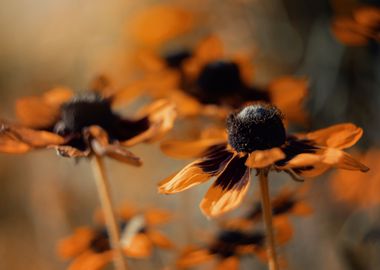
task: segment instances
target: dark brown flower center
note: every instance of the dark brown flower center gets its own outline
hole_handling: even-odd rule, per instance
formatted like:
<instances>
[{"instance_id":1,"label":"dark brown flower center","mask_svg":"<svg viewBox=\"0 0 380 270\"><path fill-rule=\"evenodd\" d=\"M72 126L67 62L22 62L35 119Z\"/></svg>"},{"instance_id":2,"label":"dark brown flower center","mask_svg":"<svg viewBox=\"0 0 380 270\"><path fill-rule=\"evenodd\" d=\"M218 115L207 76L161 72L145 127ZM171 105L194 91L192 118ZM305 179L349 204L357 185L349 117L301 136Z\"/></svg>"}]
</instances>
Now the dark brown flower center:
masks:
<instances>
[{"instance_id":1,"label":"dark brown flower center","mask_svg":"<svg viewBox=\"0 0 380 270\"><path fill-rule=\"evenodd\" d=\"M286 132L283 123L283 117L280 111L275 107L271 105L262 103L259 103L251 105L245 107L239 111L230 114L227 119L228 143L238 152L249 153L258 150L263 150L270 149L274 147L278 147L285 143L286 137Z\"/></svg>"},{"instance_id":2,"label":"dark brown flower center","mask_svg":"<svg viewBox=\"0 0 380 270\"><path fill-rule=\"evenodd\" d=\"M231 93L231 91L236 91L243 86L243 82L242 82L239 68L237 64L233 62L229 61L215 61L211 62L204 66L199 75L197 82L202 91L211 94L223 95L226 94Z\"/></svg>"},{"instance_id":3,"label":"dark brown flower center","mask_svg":"<svg viewBox=\"0 0 380 270\"><path fill-rule=\"evenodd\" d=\"M209 253L216 254L224 258L232 256L236 253L238 247L245 246L259 246L263 244L264 240L264 235L261 233L244 233L239 231L233 230L227 230L221 232L218 236L216 240L209 248Z\"/></svg>"},{"instance_id":4,"label":"dark brown flower center","mask_svg":"<svg viewBox=\"0 0 380 270\"><path fill-rule=\"evenodd\" d=\"M191 52L190 51L185 49L181 49L181 50L172 51L172 52L166 54L164 57L166 63L169 67L177 69L181 68L182 63L191 56Z\"/></svg>"},{"instance_id":5,"label":"dark brown flower center","mask_svg":"<svg viewBox=\"0 0 380 270\"><path fill-rule=\"evenodd\" d=\"M72 100L62 105L61 110L61 122L57 123L56 130L57 132L64 135L64 134L72 132L80 132L84 128L92 125L96 125L100 126L105 129L109 129L119 117L112 112L110 102L97 94L93 93L88 94L74 97Z\"/></svg>"}]
</instances>

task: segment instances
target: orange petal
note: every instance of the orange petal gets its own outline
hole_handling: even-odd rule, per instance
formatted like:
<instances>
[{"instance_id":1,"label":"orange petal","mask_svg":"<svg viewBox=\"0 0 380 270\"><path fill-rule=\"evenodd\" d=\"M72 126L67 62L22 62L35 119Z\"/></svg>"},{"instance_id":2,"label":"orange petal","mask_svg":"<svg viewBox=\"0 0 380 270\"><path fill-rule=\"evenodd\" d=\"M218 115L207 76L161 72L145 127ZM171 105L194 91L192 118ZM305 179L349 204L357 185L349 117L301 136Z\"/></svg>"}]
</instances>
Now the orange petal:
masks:
<instances>
[{"instance_id":1,"label":"orange petal","mask_svg":"<svg viewBox=\"0 0 380 270\"><path fill-rule=\"evenodd\" d=\"M304 78L297 78L290 76L283 76L276 79L272 81L268 87L270 94L272 102L283 112L288 120L299 123L304 123L307 117L304 109L303 108L303 102L307 94L308 86L308 80Z\"/></svg>"},{"instance_id":2,"label":"orange petal","mask_svg":"<svg viewBox=\"0 0 380 270\"><path fill-rule=\"evenodd\" d=\"M350 46L363 46L367 44L369 40L368 39L371 34L366 27L362 26L352 19L348 18L338 18L333 22L332 26L332 30L336 38L341 42Z\"/></svg>"},{"instance_id":3,"label":"orange petal","mask_svg":"<svg viewBox=\"0 0 380 270\"><path fill-rule=\"evenodd\" d=\"M61 145L57 146L51 147L55 149L60 156L64 157L75 158L83 157L87 157L89 156L91 152L90 149L86 149L85 151L82 151L76 148L66 145Z\"/></svg>"},{"instance_id":4,"label":"orange petal","mask_svg":"<svg viewBox=\"0 0 380 270\"><path fill-rule=\"evenodd\" d=\"M239 260L236 256L232 256L225 259L221 260L215 268L215 270L239 270L239 266L240 264Z\"/></svg>"},{"instance_id":5,"label":"orange petal","mask_svg":"<svg viewBox=\"0 0 380 270\"><path fill-rule=\"evenodd\" d=\"M6 132L1 132L0 130L0 152L10 154L20 154L25 153L31 150L32 148L31 146L27 144L22 142L17 138Z\"/></svg>"},{"instance_id":6,"label":"orange petal","mask_svg":"<svg viewBox=\"0 0 380 270\"><path fill-rule=\"evenodd\" d=\"M310 140L313 140L317 145L326 146L334 148L343 149L353 146L361 137L363 133L363 130L355 125L350 123L342 123L344 124L339 124L331 126L327 128L321 129L313 132L307 133L305 137Z\"/></svg>"},{"instance_id":7,"label":"orange petal","mask_svg":"<svg viewBox=\"0 0 380 270\"><path fill-rule=\"evenodd\" d=\"M155 47L166 41L190 30L193 24L193 15L187 11L178 7L161 5L156 5L140 13L137 17L132 20L131 31L136 40L144 45Z\"/></svg>"},{"instance_id":8,"label":"orange petal","mask_svg":"<svg viewBox=\"0 0 380 270\"><path fill-rule=\"evenodd\" d=\"M242 175L238 172L240 168L236 169L233 165L231 161L224 171L210 188L201 202L200 207L203 213L204 214L209 217L215 217L225 213L234 209L239 206L248 190L250 181L250 170L246 168L244 174ZM222 179L223 184L217 181ZM235 172L231 172L232 169Z\"/></svg>"},{"instance_id":9,"label":"orange petal","mask_svg":"<svg viewBox=\"0 0 380 270\"><path fill-rule=\"evenodd\" d=\"M109 140L108 135L105 130L98 126L92 126L87 128L85 132L91 142L91 147L94 152L98 155L103 156L107 156L114 159L131 165L138 166L142 165L141 159L133 154L133 153L129 151L124 147L116 142L112 144L109 144Z\"/></svg>"},{"instance_id":10,"label":"orange petal","mask_svg":"<svg viewBox=\"0 0 380 270\"><path fill-rule=\"evenodd\" d=\"M147 233L147 235L150 239L153 244L161 248L166 249L170 249L174 248L174 245L172 241L167 237L160 232L155 230L149 230Z\"/></svg>"},{"instance_id":11,"label":"orange petal","mask_svg":"<svg viewBox=\"0 0 380 270\"><path fill-rule=\"evenodd\" d=\"M220 59L224 54L224 48L223 44L221 40L218 36L212 35L202 40L198 46L198 47L195 52L195 57L203 64L212 61Z\"/></svg>"},{"instance_id":12,"label":"orange petal","mask_svg":"<svg viewBox=\"0 0 380 270\"><path fill-rule=\"evenodd\" d=\"M326 164L334 166L338 168L349 170L359 170L363 172L367 172L369 169L368 167L356 160L350 155L338 149L331 148L327 148L324 152L323 154L323 158L322 162Z\"/></svg>"},{"instance_id":13,"label":"orange petal","mask_svg":"<svg viewBox=\"0 0 380 270\"><path fill-rule=\"evenodd\" d=\"M188 268L203 264L204 263L211 261L214 257L207 249L195 249L191 248L191 249L184 252L177 261L176 263L177 267L182 268Z\"/></svg>"},{"instance_id":14,"label":"orange petal","mask_svg":"<svg viewBox=\"0 0 380 270\"><path fill-rule=\"evenodd\" d=\"M176 117L176 112L174 104L165 100L158 100L153 103L149 106L143 109L139 114L146 114L142 117L148 117L150 126L147 130L136 136L122 143L123 145L127 146L131 146L141 142L151 142L155 141L159 139L168 131L173 127L174 121Z\"/></svg>"},{"instance_id":15,"label":"orange petal","mask_svg":"<svg viewBox=\"0 0 380 270\"><path fill-rule=\"evenodd\" d=\"M35 96L22 98L16 101L15 110L18 118L23 125L33 128L47 128L53 126L59 118L60 111L59 111L61 104L67 101L72 97L73 93L69 89L65 88L55 88L45 93L45 94L40 97Z\"/></svg>"},{"instance_id":16,"label":"orange petal","mask_svg":"<svg viewBox=\"0 0 380 270\"><path fill-rule=\"evenodd\" d=\"M207 181L213 176L207 173L206 173L200 168L196 165L202 160L196 160L188 165L179 172L173 176L171 176L159 183L159 192L161 193L168 194L175 193L183 191Z\"/></svg>"},{"instance_id":17,"label":"orange petal","mask_svg":"<svg viewBox=\"0 0 380 270\"><path fill-rule=\"evenodd\" d=\"M67 270L100 270L104 268L112 259L113 255L111 251L100 253L95 253L91 251L85 251L87 252L83 253L77 257L75 259L70 265Z\"/></svg>"},{"instance_id":18,"label":"orange petal","mask_svg":"<svg viewBox=\"0 0 380 270\"><path fill-rule=\"evenodd\" d=\"M172 217L172 214L169 212L165 210L159 209L147 209L144 213L145 220L148 225L151 226L159 225L167 223Z\"/></svg>"},{"instance_id":19,"label":"orange petal","mask_svg":"<svg viewBox=\"0 0 380 270\"><path fill-rule=\"evenodd\" d=\"M313 214L313 208L305 202L299 201L293 207L291 211L292 214L299 216L303 216L310 215L312 212Z\"/></svg>"},{"instance_id":20,"label":"orange petal","mask_svg":"<svg viewBox=\"0 0 380 270\"><path fill-rule=\"evenodd\" d=\"M16 142L20 142L28 145L35 148L39 148L46 147L52 145L58 145L64 143L64 139L60 136L50 132L44 131L39 131L15 125L4 123L0 123L0 136L5 136L6 140L13 140Z\"/></svg>"},{"instance_id":21,"label":"orange petal","mask_svg":"<svg viewBox=\"0 0 380 270\"><path fill-rule=\"evenodd\" d=\"M215 139L211 138L209 139L205 139L194 141L175 141L175 140L163 142L161 145L161 150L169 156L177 158L190 158L201 157L207 150L211 146L226 142L226 139Z\"/></svg>"},{"instance_id":22,"label":"orange petal","mask_svg":"<svg viewBox=\"0 0 380 270\"><path fill-rule=\"evenodd\" d=\"M153 248L152 243L146 234L140 233L137 234L131 238L131 240L127 246L123 246L124 251L127 256L135 258L144 258L148 257L152 254L152 250Z\"/></svg>"},{"instance_id":23,"label":"orange petal","mask_svg":"<svg viewBox=\"0 0 380 270\"><path fill-rule=\"evenodd\" d=\"M67 238L60 240L57 248L58 254L61 258L66 259L73 257L78 255L84 251L88 248L90 243L94 236L94 232L91 228L85 227L81 227L76 229L73 235Z\"/></svg>"},{"instance_id":24,"label":"orange petal","mask_svg":"<svg viewBox=\"0 0 380 270\"><path fill-rule=\"evenodd\" d=\"M379 27L380 23L380 8L373 6L368 6L364 7L361 7L356 10L355 10L353 15L355 20L360 24L364 26L372 28L376 28Z\"/></svg>"},{"instance_id":25,"label":"orange petal","mask_svg":"<svg viewBox=\"0 0 380 270\"><path fill-rule=\"evenodd\" d=\"M269 166L273 164L277 161L285 158L285 154L282 152L280 148L271 148L273 149L265 150L257 150L249 154L248 158L245 164L249 167L252 168L263 168Z\"/></svg>"},{"instance_id":26,"label":"orange petal","mask_svg":"<svg viewBox=\"0 0 380 270\"><path fill-rule=\"evenodd\" d=\"M275 236L277 244L282 245L288 242L293 236L293 228L290 223L287 217L285 216L279 216L281 217L276 217L273 219L275 234Z\"/></svg>"},{"instance_id":27,"label":"orange petal","mask_svg":"<svg viewBox=\"0 0 380 270\"><path fill-rule=\"evenodd\" d=\"M174 89L169 93L171 94L166 97L176 105L176 107L177 111L180 116L187 117L196 116L202 113L203 105L194 98L184 93L183 91Z\"/></svg>"}]
</instances>

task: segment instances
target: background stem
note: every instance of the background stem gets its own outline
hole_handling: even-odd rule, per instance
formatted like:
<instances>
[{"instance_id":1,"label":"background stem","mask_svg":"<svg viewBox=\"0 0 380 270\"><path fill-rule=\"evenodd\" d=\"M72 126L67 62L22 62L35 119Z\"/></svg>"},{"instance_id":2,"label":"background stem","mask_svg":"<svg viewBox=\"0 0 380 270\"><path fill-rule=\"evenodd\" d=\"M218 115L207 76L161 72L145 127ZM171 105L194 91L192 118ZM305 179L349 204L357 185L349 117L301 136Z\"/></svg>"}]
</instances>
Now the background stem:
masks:
<instances>
[{"instance_id":1,"label":"background stem","mask_svg":"<svg viewBox=\"0 0 380 270\"><path fill-rule=\"evenodd\" d=\"M111 246L115 253L114 260L115 269L120 270L126 270L127 268L126 261L124 260L122 248L120 244L120 236L119 227L116 220L112 203L108 181L106 174L103 160L100 156L94 155L92 159L92 162L95 179L102 207L105 217L107 228L109 234Z\"/></svg>"},{"instance_id":2,"label":"background stem","mask_svg":"<svg viewBox=\"0 0 380 270\"><path fill-rule=\"evenodd\" d=\"M276 251L275 241L274 237L272 219L272 210L270 197L269 193L268 178L268 171L265 169L259 169L259 177L261 193L261 201L264 221L265 225L266 233L266 241L268 260L268 264L269 270L277 270L279 269Z\"/></svg>"}]
</instances>

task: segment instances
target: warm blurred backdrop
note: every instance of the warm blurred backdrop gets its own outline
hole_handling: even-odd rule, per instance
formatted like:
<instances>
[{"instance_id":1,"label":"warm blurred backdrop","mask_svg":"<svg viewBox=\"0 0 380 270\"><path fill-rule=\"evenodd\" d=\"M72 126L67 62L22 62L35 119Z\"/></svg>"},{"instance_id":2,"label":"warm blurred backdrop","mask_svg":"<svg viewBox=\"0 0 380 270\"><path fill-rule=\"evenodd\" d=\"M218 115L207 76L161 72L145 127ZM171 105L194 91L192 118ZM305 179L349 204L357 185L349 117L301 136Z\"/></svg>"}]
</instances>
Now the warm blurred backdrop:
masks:
<instances>
[{"instance_id":1,"label":"warm blurred backdrop","mask_svg":"<svg viewBox=\"0 0 380 270\"><path fill-rule=\"evenodd\" d=\"M364 135L355 153L380 147L380 52L378 43L361 46L347 46L336 39L331 30L331 23L335 16L349 14L358 4L376 4L376 1L334 0L260 0L192 1L166 1L165 4L183 8L193 14L194 27L172 43L195 45L200 37L213 33L220 36L229 52L237 51L251 54L254 68L254 77L257 85L264 85L277 76L288 74L308 77L310 89L305 107L311 118L307 130L342 122L352 122L364 128ZM55 86L66 86L78 91L85 90L95 75L106 72L118 83L125 84L134 80L134 53L139 46L134 37L132 20L137 14L154 5L162 5L165 1L98 0L87 1L59 0L2 0L0 6L0 118L15 119L13 107L18 97L39 94ZM56 256L56 245L58 240L72 233L75 227L92 223L93 212L100 206L88 161L82 160L77 163L57 156L53 151L36 151L23 155L0 155L0 269L66 269L67 264ZM290 243L280 249L288 258L288 269L324 269L345 270L380 269L380 173L371 170L367 185L365 177L357 182L332 183L331 172L311 181L307 198L314 211L311 216L293 219L294 235ZM142 157L144 164L140 169L128 166L107 159L115 205L127 201L139 207L155 206L173 211L175 220L162 228L179 247L197 242L211 235L217 223L204 218L197 205L207 189L204 185L177 195L167 196L157 194L156 183L180 168L187 162L171 159L160 152L159 144L133 146L132 151ZM362 198L371 197L370 202L363 205L345 196L352 185L362 192ZM163 269L156 258L152 261L134 261L131 269ZM274 172L274 191L281 185L294 187L300 184ZM160 260L172 270L177 251L160 251ZM249 260L242 265L242 269L265 269L265 264ZM258 189L254 188L247 202L257 201ZM378 162L375 155L370 164L375 169ZM180 127L173 132L180 135Z\"/></svg>"}]
</instances>

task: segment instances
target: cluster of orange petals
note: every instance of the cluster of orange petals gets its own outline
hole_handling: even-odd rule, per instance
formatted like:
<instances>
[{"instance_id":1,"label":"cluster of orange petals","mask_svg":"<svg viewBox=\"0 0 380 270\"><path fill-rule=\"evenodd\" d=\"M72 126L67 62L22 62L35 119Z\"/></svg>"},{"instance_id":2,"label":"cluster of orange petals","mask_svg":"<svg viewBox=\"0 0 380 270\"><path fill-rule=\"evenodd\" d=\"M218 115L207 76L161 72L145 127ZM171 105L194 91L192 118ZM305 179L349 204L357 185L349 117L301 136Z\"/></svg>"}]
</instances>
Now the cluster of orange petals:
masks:
<instances>
[{"instance_id":1,"label":"cluster of orange petals","mask_svg":"<svg viewBox=\"0 0 380 270\"><path fill-rule=\"evenodd\" d=\"M345 44L353 46L362 46L367 44L371 40L378 42L380 42L380 8L373 6L366 6L355 9L353 12L352 17L337 17L333 22L332 30L338 40Z\"/></svg>"},{"instance_id":2,"label":"cluster of orange petals","mask_svg":"<svg viewBox=\"0 0 380 270\"><path fill-rule=\"evenodd\" d=\"M140 259L146 258L151 256L155 247L166 249L171 249L175 246L167 237L155 228L155 227L168 222L171 218L171 214L166 211L159 209L148 209L144 211L138 211L130 206L125 205L117 213L119 218L124 222L128 222L126 228L123 232L121 242L123 251L125 255L131 258ZM58 253L60 257L65 260L72 260L68 269L71 270L98 270L102 269L113 260L114 252L109 248L101 251L93 250L91 246L99 229L105 226L102 212L95 214L95 219L99 227L82 227L76 228L73 235L61 240L58 244ZM141 227L145 228L143 232L138 231ZM101 244L109 245L107 242ZM106 239L101 241L108 241Z\"/></svg>"}]
</instances>

